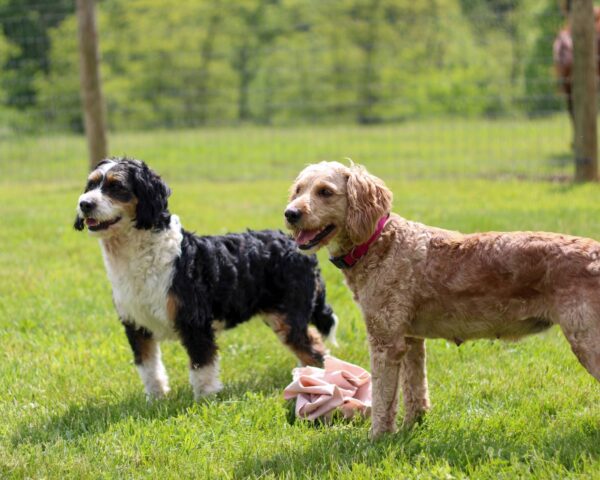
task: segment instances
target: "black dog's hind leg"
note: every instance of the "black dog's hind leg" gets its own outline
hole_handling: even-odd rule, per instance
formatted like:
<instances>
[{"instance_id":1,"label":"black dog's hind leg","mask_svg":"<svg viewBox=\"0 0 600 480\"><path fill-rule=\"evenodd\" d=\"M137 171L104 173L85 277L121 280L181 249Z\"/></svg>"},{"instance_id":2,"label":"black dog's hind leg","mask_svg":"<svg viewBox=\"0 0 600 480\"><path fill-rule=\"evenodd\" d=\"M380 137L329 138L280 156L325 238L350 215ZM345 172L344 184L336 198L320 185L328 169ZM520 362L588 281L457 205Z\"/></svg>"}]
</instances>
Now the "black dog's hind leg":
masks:
<instances>
[{"instance_id":1,"label":"black dog's hind leg","mask_svg":"<svg viewBox=\"0 0 600 480\"><path fill-rule=\"evenodd\" d=\"M151 332L143 328L137 328L133 325L127 322L123 322L125 332L134 355L134 362L137 368L139 374L144 384L146 393L149 398L160 398L167 394L169 390L167 374L161 359L161 353L159 344L152 336Z\"/></svg>"},{"instance_id":2,"label":"black dog's hind leg","mask_svg":"<svg viewBox=\"0 0 600 480\"><path fill-rule=\"evenodd\" d=\"M334 328L336 320L332 310L325 302L325 286L317 271L316 277L311 278L307 274L303 282L297 283L287 290L281 301L278 311L269 313L265 320L281 340L296 356L302 364L321 367L324 361L324 357L327 352L322 340L320 332L326 335L330 334ZM317 329L308 326L309 321L315 324Z\"/></svg>"},{"instance_id":3,"label":"black dog's hind leg","mask_svg":"<svg viewBox=\"0 0 600 480\"><path fill-rule=\"evenodd\" d=\"M270 313L265 316L265 321L271 328L282 342L291 350L303 365L308 365L322 367L326 350L319 333L313 328L308 326L308 318L309 314L307 310L304 315L297 312L291 313Z\"/></svg>"}]
</instances>

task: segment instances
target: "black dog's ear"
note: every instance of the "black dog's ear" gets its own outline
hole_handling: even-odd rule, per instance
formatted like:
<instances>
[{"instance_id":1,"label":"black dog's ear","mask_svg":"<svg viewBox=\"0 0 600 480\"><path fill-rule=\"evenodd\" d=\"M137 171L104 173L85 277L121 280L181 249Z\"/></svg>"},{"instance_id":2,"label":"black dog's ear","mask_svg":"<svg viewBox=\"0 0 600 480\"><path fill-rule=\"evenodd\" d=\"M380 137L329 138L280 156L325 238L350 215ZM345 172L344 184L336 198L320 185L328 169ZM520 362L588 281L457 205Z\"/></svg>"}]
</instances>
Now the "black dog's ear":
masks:
<instances>
[{"instance_id":1,"label":"black dog's ear","mask_svg":"<svg viewBox=\"0 0 600 480\"><path fill-rule=\"evenodd\" d=\"M75 230L82 231L84 228L84 219L78 215L77 215L75 219L74 224L73 226Z\"/></svg>"},{"instance_id":2,"label":"black dog's ear","mask_svg":"<svg viewBox=\"0 0 600 480\"><path fill-rule=\"evenodd\" d=\"M163 182L159 175L154 172L143 162L136 163L132 180L133 193L137 197L136 218L136 223L135 227L139 229L160 229L168 227L170 219L170 215L168 209L168 198L171 192L167 185Z\"/></svg>"}]
</instances>

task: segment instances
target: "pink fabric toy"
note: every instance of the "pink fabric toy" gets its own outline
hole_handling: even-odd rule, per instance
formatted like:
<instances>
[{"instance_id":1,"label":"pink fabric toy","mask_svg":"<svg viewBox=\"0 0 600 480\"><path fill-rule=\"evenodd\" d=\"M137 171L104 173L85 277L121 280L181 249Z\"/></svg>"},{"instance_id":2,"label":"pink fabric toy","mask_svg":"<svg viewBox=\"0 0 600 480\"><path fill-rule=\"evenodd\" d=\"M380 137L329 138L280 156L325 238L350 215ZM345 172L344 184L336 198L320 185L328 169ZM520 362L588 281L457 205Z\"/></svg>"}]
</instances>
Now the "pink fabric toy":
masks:
<instances>
[{"instance_id":1,"label":"pink fabric toy","mask_svg":"<svg viewBox=\"0 0 600 480\"><path fill-rule=\"evenodd\" d=\"M370 415L371 405L371 375L361 367L348 363L331 356L326 356L324 362L324 369L313 367L305 367L293 369L293 382L284 389L284 398L288 400L297 397L295 413L297 417L310 420L323 416L329 417L335 408L339 407L345 418L351 418L356 411L366 416Z\"/></svg>"}]
</instances>

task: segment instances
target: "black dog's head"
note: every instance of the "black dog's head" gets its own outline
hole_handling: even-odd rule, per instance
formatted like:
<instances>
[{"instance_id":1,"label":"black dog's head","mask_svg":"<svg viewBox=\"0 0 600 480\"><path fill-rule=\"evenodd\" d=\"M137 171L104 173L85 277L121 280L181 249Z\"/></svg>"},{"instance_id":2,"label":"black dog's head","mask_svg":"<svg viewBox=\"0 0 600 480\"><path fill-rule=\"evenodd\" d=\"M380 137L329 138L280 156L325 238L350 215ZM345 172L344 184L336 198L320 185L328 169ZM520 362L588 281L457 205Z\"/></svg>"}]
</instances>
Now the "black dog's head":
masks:
<instances>
[{"instance_id":1,"label":"black dog's head","mask_svg":"<svg viewBox=\"0 0 600 480\"><path fill-rule=\"evenodd\" d=\"M78 230L83 230L86 225L89 231L104 236L132 226L137 229L163 229L168 227L170 220L170 214L168 210L168 198L171 192L163 180L143 162L126 158L120 159L115 158L101 161L88 177L84 193L79 198L74 226Z\"/></svg>"}]
</instances>

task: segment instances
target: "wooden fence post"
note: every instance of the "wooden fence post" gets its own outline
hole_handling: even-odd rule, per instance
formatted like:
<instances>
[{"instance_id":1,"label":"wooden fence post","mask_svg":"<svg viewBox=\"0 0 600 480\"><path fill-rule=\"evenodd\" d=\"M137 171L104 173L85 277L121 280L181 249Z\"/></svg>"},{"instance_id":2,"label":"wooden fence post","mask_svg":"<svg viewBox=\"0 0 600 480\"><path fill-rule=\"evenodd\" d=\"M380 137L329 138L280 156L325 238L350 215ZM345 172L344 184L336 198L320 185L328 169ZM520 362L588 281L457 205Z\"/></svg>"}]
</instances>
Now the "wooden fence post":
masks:
<instances>
[{"instance_id":1,"label":"wooden fence post","mask_svg":"<svg viewBox=\"0 0 600 480\"><path fill-rule=\"evenodd\" d=\"M573 83L574 131L575 167L575 181L596 181L598 174L597 159L597 100L596 102L598 61L597 54L597 43L594 18L593 0L572 0L571 19L571 30L574 56L572 77Z\"/></svg>"},{"instance_id":2,"label":"wooden fence post","mask_svg":"<svg viewBox=\"0 0 600 480\"><path fill-rule=\"evenodd\" d=\"M99 67L99 56L97 27L94 0L76 0L77 10L80 59L80 92L84 112L85 128L89 153L89 164L91 169L101 160L107 157L107 141L104 100L102 94Z\"/></svg>"}]
</instances>

